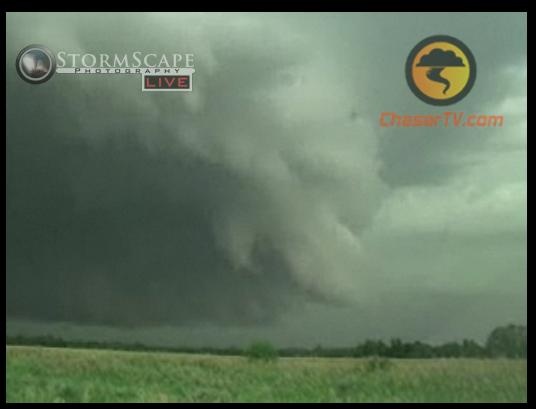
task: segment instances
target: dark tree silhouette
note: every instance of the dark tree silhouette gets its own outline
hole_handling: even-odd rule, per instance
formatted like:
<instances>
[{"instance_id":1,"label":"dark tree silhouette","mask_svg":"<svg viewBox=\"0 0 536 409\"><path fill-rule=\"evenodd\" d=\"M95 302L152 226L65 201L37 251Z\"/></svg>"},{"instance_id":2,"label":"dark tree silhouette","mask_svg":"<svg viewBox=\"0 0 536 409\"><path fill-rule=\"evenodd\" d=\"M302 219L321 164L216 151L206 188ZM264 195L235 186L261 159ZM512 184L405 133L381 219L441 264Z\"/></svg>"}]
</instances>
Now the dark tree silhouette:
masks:
<instances>
[{"instance_id":1,"label":"dark tree silhouette","mask_svg":"<svg viewBox=\"0 0 536 409\"><path fill-rule=\"evenodd\" d=\"M527 355L527 327L511 324L510 325L499 327L493 330L489 336L486 343L486 347L490 355L494 357L525 358Z\"/></svg>"},{"instance_id":2,"label":"dark tree silhouette","mask_svg":"<svg viewBox=\"0 0 536 409\"><path fill-rule=\"evenodd\" d=\"M248 348L230 347L226 348L206 347L160 347L137 344L125 344L114 342L105 342L65 340L49 335L33 337L17 336L6 336L6 345L37 345L55 347L94 348L141 351L161 351L191 353L204 353L222 355L240 355L255 359L271 360L278 356L350 357L420 358L456 358L460 357L469 358L503 357L514 358L527 358L527 330L525 326L511 324L494 329L488 337L485 347L473 340L465 339L461 342L449 342L439 345L431 345L420 341L406 342L398 338L394 338L387 344L380 340L368 340L354 347L325 347L318 345L313 348L300 347L277 349L268 342L259 342L251 344Z\"/></svg>"}]
</instances>

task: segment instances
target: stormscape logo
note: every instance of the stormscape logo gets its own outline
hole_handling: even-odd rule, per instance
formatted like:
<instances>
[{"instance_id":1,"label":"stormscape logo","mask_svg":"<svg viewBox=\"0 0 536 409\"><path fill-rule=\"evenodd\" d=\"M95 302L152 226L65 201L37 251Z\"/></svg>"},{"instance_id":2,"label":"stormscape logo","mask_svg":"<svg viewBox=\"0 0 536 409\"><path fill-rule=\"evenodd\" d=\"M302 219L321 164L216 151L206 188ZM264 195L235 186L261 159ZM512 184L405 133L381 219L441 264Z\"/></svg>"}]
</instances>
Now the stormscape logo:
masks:
<instances>
[{"instance_id":1,"label":"stormscape logo","mask_svg":"<svg viewBox=\"0 0 536 409\"><path fill-rule=\"evenodd\" d=\"M467 46L456 38L444 35L436 35L425 39L415 46L410 53L406 62L406 78L411 91L420 99L428 104L440 106L451 105L461 100L469 93L473 86L476 78L476 62L471 52Z\"/></svg>"},{"instance_id":2,"label":"stormscape logo","mask_svg":"<svg viewBox=\"0 0 536 409\"><path fill-rule=\"evenodd\" d=\"M20 77L28 83L39 84L46 82L55 74L90 75L141 75L141 91L193 91L193 73L195 72L193 59L194 55L190 53L175 53L167 54L145 53L136 50L130 53L115 54L101 53L97 54L60 51L55 55L46 47L42 45L29 45L20 51L16 60L16 69Z\"/></svg>"}]
</instances>

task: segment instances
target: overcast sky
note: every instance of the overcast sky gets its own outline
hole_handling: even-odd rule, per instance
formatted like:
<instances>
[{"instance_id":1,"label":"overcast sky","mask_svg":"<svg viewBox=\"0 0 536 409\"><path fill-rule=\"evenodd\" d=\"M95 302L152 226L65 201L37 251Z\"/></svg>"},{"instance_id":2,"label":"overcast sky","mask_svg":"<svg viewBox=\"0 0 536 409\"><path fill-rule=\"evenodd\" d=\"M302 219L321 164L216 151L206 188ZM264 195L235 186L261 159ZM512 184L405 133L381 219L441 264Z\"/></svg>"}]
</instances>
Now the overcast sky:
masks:
<instances>
[{"instance_id":1,"label":"overcast sky","mask_svg":"<svg viewBox=\"0 0 536 409\"><path fill-rule=\"evenodd\" d=\"M63 14L7 13L6 267L7 327L8 333L52 333L66 337L123 340L179 345L231 345L262 337L281 345L349 345L367 338L398 337L436 342L467 337L481 341L497 325L526 322L526 193L527 19L522 13L172 14ZM474 53L478 73L473 90L451 110L505 116L503 128L379 128L379 113L438 114L446 109L422 103L408 88L403 71L407 55L420 40L436 33L460 38ZM78 76L57 74L44 84L34 85L21 81L13 66L19 50L31 43L44 44L53 50L83 53L179 52L195 54L194 92L142 92L137 76Z\"/></svg>"}]
</instances>

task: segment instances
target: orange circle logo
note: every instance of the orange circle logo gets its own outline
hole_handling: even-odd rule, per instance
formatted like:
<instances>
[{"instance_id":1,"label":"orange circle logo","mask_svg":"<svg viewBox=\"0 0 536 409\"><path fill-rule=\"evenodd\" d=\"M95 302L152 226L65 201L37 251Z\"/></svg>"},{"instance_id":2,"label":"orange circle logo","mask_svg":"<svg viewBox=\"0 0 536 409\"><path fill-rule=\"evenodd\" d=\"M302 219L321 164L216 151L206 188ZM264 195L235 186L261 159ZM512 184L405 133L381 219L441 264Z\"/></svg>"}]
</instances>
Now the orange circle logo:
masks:
<instances>
[{"instance_id":1,"label":"orange circle logo","mask_svg":"<svg viewBox=\"0 0 536 409\"><path fill-rule=\"evenodd\" d=\"M416 96L425 102L434 105L448 105L458 102L468 94L474 84L476 76L476 63L472 54L468 47L460 41L452 37L442 35L429 37L422 41L411 51L406 63L406 77L410 88Z\"/></svg>"}]
</instances>

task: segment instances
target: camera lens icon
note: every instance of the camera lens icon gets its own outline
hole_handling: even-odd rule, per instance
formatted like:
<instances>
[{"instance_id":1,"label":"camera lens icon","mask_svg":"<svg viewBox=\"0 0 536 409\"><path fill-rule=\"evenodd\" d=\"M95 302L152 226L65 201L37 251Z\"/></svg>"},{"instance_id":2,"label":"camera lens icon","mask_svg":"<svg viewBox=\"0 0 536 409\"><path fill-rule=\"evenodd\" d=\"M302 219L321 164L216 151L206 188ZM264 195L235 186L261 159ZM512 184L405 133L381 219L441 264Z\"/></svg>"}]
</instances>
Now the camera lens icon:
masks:
<instances>
[{"instance_id":1,"label":"camera lens icon","mask_svg":"<svg viewBox=\"0 0 536 409\"><path fill-rule=\"evenodd\" d=\"M56 63L54 55L49 49L41 45L31 45L22 49L19 53L16 62L16 68L19 75L22 79L30 83L37 84L42 83L50 79L55 72L56 68Z\"/></svg>"}]
</instances>

